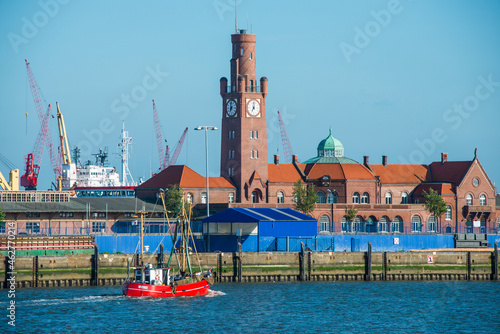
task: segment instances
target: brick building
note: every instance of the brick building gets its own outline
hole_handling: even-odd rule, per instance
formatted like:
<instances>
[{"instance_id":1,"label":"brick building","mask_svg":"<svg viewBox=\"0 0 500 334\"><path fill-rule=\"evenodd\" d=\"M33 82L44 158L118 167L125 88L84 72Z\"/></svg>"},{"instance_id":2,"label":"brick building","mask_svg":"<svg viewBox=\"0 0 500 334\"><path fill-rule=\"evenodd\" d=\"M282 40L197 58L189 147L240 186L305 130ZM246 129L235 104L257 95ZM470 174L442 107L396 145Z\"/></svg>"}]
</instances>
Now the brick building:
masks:
<instances>
[{"instance_id":1,"label":"brick building","mask_svg":"<svg viewBox=\"0 0 500 334\"><path fill-rule=\"evenodd\" d=\"M382 156L382 164L370 164L368 157L364 157L362 164L345 156L343 144L330 133L317 147L317 156L299 164L294 156L291 164L281 164L277 155L272 163L267 162L267 145L265 100L268 92L268 79L262 76L257 85L255 44L256 36L241 30L231 36L232 46L232 57L230 61L230 79L220 78L220 94L222 98L221 155L220 177L210 177L210 203L226 204L222 207L271 206L294 207L293 184L300 179L308 185L314 185L318 196L318 202L313 215L318 219L318 230L322 233L354 232L381 233L432 232L451 233L467 231L497 233L500 223L500 209L496 205L496 189L484 170L475 153L472 161L448 161L446 152L442 154L441 160L428 165L388 164L387 156ZM186 166L171 166L138 187L136 193L138 198L155 198L158 190L178 183L183 190L187 201L203 206L206 201L206 179ZM439 220L424 209L423 191L427 191L431 188L436 190L446 202L448 211ZM358 214L352 223L345 219L346 208L358 208Z\"/></svg>"}]
</instances>

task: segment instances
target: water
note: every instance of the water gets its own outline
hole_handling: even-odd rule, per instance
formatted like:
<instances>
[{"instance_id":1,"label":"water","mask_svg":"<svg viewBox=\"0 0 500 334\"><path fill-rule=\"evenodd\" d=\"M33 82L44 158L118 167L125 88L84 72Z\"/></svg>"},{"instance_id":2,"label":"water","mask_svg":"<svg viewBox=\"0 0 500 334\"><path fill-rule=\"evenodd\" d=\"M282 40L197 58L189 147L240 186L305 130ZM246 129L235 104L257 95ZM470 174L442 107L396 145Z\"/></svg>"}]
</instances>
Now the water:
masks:
<instances>
[{"instance_id":1,"label":"water","mask_svg":"<svg viewBox=\"0 0 500 334\"><path fill-rule=\"evenodd\" d=\"M279 283L219 284L214 286L207 296L187 298L159 299L155 298L126 298L121 295L121 287L104 287L21 289L16 290L16 333L109 333L113 332L210 333L368 333L444 333L449 332L500 333L500 282L309 282L305 283ZM6 290L0 290L1 321L0 332L12 327L7 325L6 310L8 299Z\"/></svg>"}]
</instances>

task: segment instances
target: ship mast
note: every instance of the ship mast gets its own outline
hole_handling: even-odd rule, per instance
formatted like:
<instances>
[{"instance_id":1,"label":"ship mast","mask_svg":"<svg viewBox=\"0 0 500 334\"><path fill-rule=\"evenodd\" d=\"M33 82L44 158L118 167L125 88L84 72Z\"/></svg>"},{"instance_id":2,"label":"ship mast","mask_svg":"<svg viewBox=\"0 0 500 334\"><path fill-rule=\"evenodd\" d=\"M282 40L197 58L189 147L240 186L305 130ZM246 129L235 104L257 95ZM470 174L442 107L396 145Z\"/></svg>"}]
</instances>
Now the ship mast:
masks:
<instances>
[{"instance_id":1,"label":"ship mast","mask_svg":"<svg viewBox=\"0 0 500 334\"><path fill-rule=\"evenodd\" d=\"M128 131L125 130L124 120L123 123L122 130L122 134L119 145L120 149L120 154L122 165L122 186L135 186L137 185L133 179L128 166L129 154L129 150L128 146L132 144L132 138L128 136Z\"/></svg>"}]
</instances>

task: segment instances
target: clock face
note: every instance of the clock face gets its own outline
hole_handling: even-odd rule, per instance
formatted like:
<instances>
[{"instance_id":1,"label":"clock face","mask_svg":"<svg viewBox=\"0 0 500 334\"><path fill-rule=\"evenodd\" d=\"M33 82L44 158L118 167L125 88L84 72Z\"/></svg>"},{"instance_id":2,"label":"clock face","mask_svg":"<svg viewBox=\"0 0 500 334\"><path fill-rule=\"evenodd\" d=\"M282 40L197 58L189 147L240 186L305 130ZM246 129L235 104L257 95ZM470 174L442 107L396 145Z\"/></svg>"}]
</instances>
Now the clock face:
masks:
<instances>
[{"instance_id":1,"label":"clock face","mask_svg":"<svg viewBox=\"0 0 500 334\"><path fill-rule=\"evenodd\" d=\"M234 100L230 100L229 102L228 100L226 107L227 115L230 116L234 116L236 112L237 107L235 102Z\"/></svg>"},{"instance_id":2,"label":"clock face","mask_svg":"<svg viewBox=\"0 0 500 334\"><path fill-rule=\"evenodd\" d=\"M258 102L256 100L252 100L248 103L248 107L247 109L249 114L253 116L254 116L258 115L260 110L260 106Z\"/></svg>"}]
</instances>

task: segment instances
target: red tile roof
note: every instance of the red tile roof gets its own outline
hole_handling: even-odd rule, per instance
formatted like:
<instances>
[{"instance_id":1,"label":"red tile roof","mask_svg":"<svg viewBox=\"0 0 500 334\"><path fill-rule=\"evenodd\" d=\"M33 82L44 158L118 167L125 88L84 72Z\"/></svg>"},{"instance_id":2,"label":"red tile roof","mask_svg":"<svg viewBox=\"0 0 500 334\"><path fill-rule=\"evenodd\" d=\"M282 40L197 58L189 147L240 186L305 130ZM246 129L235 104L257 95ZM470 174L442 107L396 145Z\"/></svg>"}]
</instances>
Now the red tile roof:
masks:
<instances>
[{"instance_id":1,"label":"red tile roof","mask_svg":"<svg viewBox=\"0 0 500 334\"><path fill-rule=\"evenodd\" d=\"M430 168L433 182L448 182L453 183L456 185L460 184L467 173L473 161L448 161L444 163L438 162L434 162L430 164Z\"/></svg>"},{"instance_id":2,"label":"red tile roof","mask_svg":"<svg viewBox=\"0 0 500 334\"><path fill-rule=\"evenodd\" d=\"M294 183L301 178L299 173L293 164L281 164L277 165L273 164L268 164L268 174L269 182L276 183Z\"/></svg>"},{"instance_id":3,"label":"red tile roof","mask_svg":"<svg viewBox=\"0 0 500 334\"><path fill-rule=\"evenodd\" d=\"M422 184L418 186L415 188L414 195L423 195L423 193L424 189L426 193L429 193L429 189L433 188L432 189L438 192L438 194L443 195L454 195L456 187L453 185L449 183L440 183L436 184Z\"/></svg>"},{"instance_id":4,"label":"red tile roof","mask_svg":"<svg viewBox=\"0 0 500 334\"><path fill-rule=\"evenodd\" d=\"M414 183L431 182L430 169L428 165L406 164L393 164L391 165L370 165L375 174L379 176L383 184L393 184Z\"/></svg>"},{"instance_id":5,"label":"red tile roof","mask_svg":"<svg viewBox=\"0 0 500 334\"><path fill-rule=\"evenodd\" d=\"M325 175L329 175L331 179L375 179L375 177L371 171L363 165L359 164L311 164L306 166L305 172L307 176L311 179L318 179Z\"/></svg>"},{"instance_id":6,"label":"red tile roof","mask_svg":"<svg viewBox=\"0 0 500 334\"><path fill-rule=\"evenodd\" d=\"M201 188L206 187L206 178L185 165L173 165L162 171L140 185L137 189L158 188L162 188L177 184L182 188ZM234 188L234 185L228 180L222 177L209 177L209 188Z\"/></svg>"}]
</instances>

